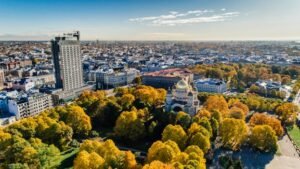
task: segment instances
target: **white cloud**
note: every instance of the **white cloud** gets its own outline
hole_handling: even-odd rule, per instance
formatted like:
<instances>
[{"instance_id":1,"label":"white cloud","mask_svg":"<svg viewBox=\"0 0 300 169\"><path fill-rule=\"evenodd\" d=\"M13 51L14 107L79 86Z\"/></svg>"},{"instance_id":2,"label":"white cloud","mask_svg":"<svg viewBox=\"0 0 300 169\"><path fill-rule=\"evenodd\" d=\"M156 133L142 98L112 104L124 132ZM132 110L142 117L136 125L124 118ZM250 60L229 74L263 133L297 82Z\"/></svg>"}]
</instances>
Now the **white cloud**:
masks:
<instances>
[{"instance_id":1,"label":"white cloud","mask_svg":"<svg viewBox=\"0 0 300 169\"><path fill-rule=\"evenodd\" d=\"M193 10L180 13L181 12L174 11L170 11L168 14L156 16L152 16L133 18L129 19L129 21L134 22L142 22L149 23L152 25L164 26L164 25L168 26L172 26L186 24L205 23L216 22L220 22L228 20L231 18L239 16L240 12L225 12L226 10L227 9L223 8L221 13L217 13L212 10Z\"/></svg>"}]
</instances>

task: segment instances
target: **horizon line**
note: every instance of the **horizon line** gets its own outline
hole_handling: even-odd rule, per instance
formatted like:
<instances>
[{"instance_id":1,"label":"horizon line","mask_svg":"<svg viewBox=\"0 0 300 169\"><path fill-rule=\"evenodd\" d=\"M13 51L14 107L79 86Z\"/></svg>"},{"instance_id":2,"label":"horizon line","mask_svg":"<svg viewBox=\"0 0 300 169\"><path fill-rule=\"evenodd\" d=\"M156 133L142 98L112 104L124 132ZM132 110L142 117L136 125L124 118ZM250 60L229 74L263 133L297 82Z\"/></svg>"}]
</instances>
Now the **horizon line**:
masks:
<instances>
[{"instance_id":1,"label":"horizon line","mask_svg":"<svg viewBox=\"0 0 300 169\"><path fill-rule=\"evenodd\" d=\"M92 41L107 42L235 42L256 41L276 41L280 42L293 41L297 42L298 40L300 43L300 39L245 39L241 40L239 39L225 40L227 39L219 40L163 40L159 39L155 40L103 40L95 39L93 40L81 40L79 41L86 42ZM34 40L30 39L26 40L16 40L12 39L8 40L1 40L0 38L0 42L8 42L12 41L17 42L29 42L27 41L34 42L49 42L53 39L47 40Z\"/></svg>"}]
</instances>

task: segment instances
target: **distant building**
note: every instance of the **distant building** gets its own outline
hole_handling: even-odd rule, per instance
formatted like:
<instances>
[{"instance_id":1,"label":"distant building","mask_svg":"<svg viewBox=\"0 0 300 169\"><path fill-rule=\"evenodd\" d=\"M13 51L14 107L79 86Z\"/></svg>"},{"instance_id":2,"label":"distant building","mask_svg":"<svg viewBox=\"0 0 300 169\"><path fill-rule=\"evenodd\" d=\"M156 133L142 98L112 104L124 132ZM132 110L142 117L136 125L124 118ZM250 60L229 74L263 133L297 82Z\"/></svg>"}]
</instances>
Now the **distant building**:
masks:
<instances>
[{"instance_id":1,"label":"distant building","mask_svg":"<svg viewBox=\"0 0 300 169\"><path fill-rule=\"evenodd\" d=\"M262 89L269 90L277 90L279 91L281 87L282 87L281 82L277 81L279 82L271 80L270 80L258 80L255 84Z\"/></svg>"},{"instance_id":2,"label":"distant building","mask_svg":"<svg viewBox=\"0 0 300 169\"><path fill-rule=\"evenodd\" d=\"M292 91L292 90L291 86L282 85L280 81L266 80L259 80L254 84L260 89L257 91L256 92L260 94L265 94L266 96L270 95L274 97L274 94L276 97L276 93L276 92L280 92L277 95L278 96L282 98L288 99Z\"/></svg>"},{"instance_id":3,"label":"distant building","mask_svg":"<svg viewBox=\"0 0 300 169\"><path fill-rule=\"evenodd\" d=\"M64 34L64 36L54 38L56 39L51 41L53 58L55 71L56 84L56 88L61 88L65 91L69 91L75 89L81 88L84 84L83 79L83 69L81 60L80 45L80 36L78 31L73 33L68 34Z\"/></svg>"},{"instance_id":4,"label":"distant building","mask_svg":"<svg viewBox=\"0 0 300 169\"><path fill-rule=\"evenodd\" d=\"M190 70L186 69L176 68L172 68L174 69L167 69L159 71L148 73L143 74L142 77L142 83L146 85L152 86L158 88L163 88L167 89L172 87L173 86L182 79L188 83L194 82L193 81L193 74Z\"/></svg>"},{"instance_id":5,"label":"distant building","mask_svg":"<svg viewBox=\"0 0 300 169\"><path fill-rule=\"evenodd\" d=\"M29 78L35 83L35 86L40 86L49 84L53 84L55 83L55 79L54 74L47 74L45 75L33 76Z\"/></svg>"},{"instance_id":6,"label":"distant building","mask_svg":"<svg viewBox=\"0 0 300 169\"><path fill-rule=\"evenodd\" d=\"M4 72L1 68L0 71L0 90L2 90L4 88L5 76Z\"/></svg>"},{"instance_id":7,"label":"distant building","mask_svg":"<svg viewBox=\"0 0 300 169\"><path fill-rule=\"evenodd\" d=\"M199 92L206 92L219 93L223 93L227 91L227 85L224 81L217 79L206 78L204 79L199 79L195 81L195 83L196 87Z\"/></svg>"},{"instance_id":8,"label":"distant building","mask_svg":"<svg viewBox=\"0 0 300 169\"><path fill-rule=\"evenodd\" d=\"M23 79L13 82L12 87L13 89L18 90L28 91L36 86L35 85L35 84L31 79L27 78L21 78Z\"/></svg>"},{"instance_id":9,"label":"distant building","mask_svg":"<svg viewBox=\"0 0 300 169\"><path fill-rule=\"evenodd\" d=\"M172 90L169 89L167 94L166 101L165 105L166 111L172 111L176 112L183 111L193 116L198 112L199 106L199 101L197 97L198 92L197 91L197 90L190 85L189 86L188 82L182 79L175 85L174 85Z\"/></svg>"},{"instance_id":10,"label":"distant building","mask_svg":"<svg viewBox=\"0 0 300 169\"><path fill-rule=\"evenodd\" d=\"M17 120L27 117L29 117L37 115L43 111L53 106L52 98L51 95L46 94L42 93L38 93L37 91L23 92L19 92L13 91L15 92L3 93L0 96L0 106L3 111L2 113L4 114L8 114L13 115L15 116Z\"/></svg>"},{"instance_id":11,"label":"distant building","mask_svg":"<svg viewBox=\"0 0 300 169\"><path fill-rule=\"evenodd\" d=\"M130 69L114 70L113 69L103 70L91 71L89 74L89 80L97 82L96 83L96 85L98 89L102 89L113 88L130 84L132 84L134 79L139 75L139 71L133 68L128 68Z\"/></svg>"},{"instance_id":12,"label":"distant building","mask_svg":"<svg viewBox=\"0 0 300 169\"><path fill-rule=\"evenodd\" d=\"M0 68L7 70L10 70L18 68L22 68L28 66L32 66L32 61L29 59L24 59L26 60L16 61L11 61L0 63Z\"/></svg>"},{"instance_id":13,"label":"distant building","mask_svg":"<svg viewBox=\"0 0 300 169\"><path fill-rule=\"evenodd\" d=\"M62 35L64 36L56 37L51 41L52 47L52 52L54 64L56 85L57 90L53 91L55 103L56 104L58 103L57 100L62 100L66 101L74 98L81 94L83 90L90 90L94 88L94 86L89 86L84 84L83 77L83 68L81 59L80 42L80 36L79 31L75 31L77 32Z\"/></svg>"}]
</instances>

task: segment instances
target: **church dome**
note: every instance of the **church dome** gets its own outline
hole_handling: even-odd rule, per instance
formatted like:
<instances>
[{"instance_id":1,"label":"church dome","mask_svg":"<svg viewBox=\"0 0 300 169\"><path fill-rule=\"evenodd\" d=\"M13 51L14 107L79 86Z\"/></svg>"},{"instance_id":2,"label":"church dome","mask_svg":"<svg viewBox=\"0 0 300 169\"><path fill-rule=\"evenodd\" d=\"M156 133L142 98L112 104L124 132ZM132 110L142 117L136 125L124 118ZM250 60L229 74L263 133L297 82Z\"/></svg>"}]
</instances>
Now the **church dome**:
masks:
<instances>
[{"instance_id":1,"label":"church dome","mask_svg":"<svg viewBox=\"0 0 300 169\"><path fill-rule=\"evenodd\" d=\"M176 88L179 89L187 89L189 85L187 84L188 83L183 80L181 80L176 84Z\"/></svg>"}]
</instances>

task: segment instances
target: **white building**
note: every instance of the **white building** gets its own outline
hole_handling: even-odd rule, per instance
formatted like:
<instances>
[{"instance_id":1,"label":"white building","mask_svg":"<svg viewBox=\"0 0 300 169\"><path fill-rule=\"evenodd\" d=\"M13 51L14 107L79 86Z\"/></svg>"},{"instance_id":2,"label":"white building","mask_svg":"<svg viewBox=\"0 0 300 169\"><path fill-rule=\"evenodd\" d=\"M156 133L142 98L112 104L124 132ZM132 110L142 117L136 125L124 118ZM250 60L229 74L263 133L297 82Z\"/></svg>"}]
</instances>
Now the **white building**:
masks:
<instances>
[{"instance_id":1,"label":"white building","mask_svg":"<svg viewBox=\"0 0 300 169\"><path fill-rule=\"evenodd\" d=\"M51 95L35 92L33 93L25 93L22 95L20 95L16 98L8 98L7 105L8 103L8 112L15 115L17 120L28 117L34 116L49 108L53 107L53 104Z\"/></svg>"},{"instance_id":2,"label":"white building","mask_svg":"<svg viewBox=\"0 0 300 169\"><path fill-rule=\"evenodd\" d=\"M35 87L35 85L34 81L28 78L23 78L23 79L13 82L12 87L13 89L18 90L28 91L33 88Z\"/></svg>"},{"instance_id":3,"label":"white building","mask_svg":"<svg viewBox=\"0 0 300 169\"><path fill-rule=\"evenodd\" d=\"M198 92L197 91L197 90L190 85L185 81L184 80L180 80L173 88L172 91L169 89L166 99L166 103L165 108L166 106L166 111L172 111L177 112L182 111L187 113L193 116L198 112L199 106L199 101L197 97Z\"/></svg>"},{"instance_id":4,"label":"white building","mask_svg":"<svg viewBox=\"0 0 300 169\"><path fill-rule=\"evenodd\" d=\"M195 83L196 87L199 92L206 92L219 93L223 93L227 91L227 86L225 82L221 80L208 78L204 78L206 79L199 79L195 81Z\"/></svg>"},{"instance_id":5,"label":"white building","mask_svg":"<svg viewBox=\"0 0 300 169\"><path fill-rule=\"evenodd\" d=\"M62 35L64 36L55 37L55 39L51 41L52 52L54 64L55 72L56 84L56 88L62 88L64 92L65 91L72 91L72 90L80 88L84 86L83 75L83 69L81 57L80 40L80 36L79 31L75 31L77 32L66 34Z\"/></svg>"},{"instance_id":6,"label":"white building","mask_svg":"<svg viewBox=\"0 0 300 169\"><path fill-rule=\"evenodd\" d=\"M107 88L123 86L125 85L132 84L133 80L138 76L140 72L137 69L131 68L127 69L125 69L116 71L112 69L104 70L99 70L90 72L88 76L89 81L96 81L97 87L102 89Z\"/></svg>"},{"instance_id":7,"label":"white building","mask_svg":"<svg viewBox=\"0 0 300 169\"><path fill-rule=\"evenodd\" d=\"M259 87L266 90L277 90L279 91L281 87L282 87L281 82L279 82L271 80L258 80L255 84Z\"/></svg>"}]
</instances>

